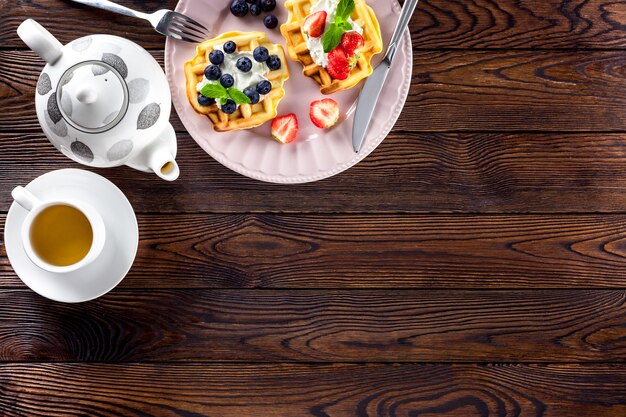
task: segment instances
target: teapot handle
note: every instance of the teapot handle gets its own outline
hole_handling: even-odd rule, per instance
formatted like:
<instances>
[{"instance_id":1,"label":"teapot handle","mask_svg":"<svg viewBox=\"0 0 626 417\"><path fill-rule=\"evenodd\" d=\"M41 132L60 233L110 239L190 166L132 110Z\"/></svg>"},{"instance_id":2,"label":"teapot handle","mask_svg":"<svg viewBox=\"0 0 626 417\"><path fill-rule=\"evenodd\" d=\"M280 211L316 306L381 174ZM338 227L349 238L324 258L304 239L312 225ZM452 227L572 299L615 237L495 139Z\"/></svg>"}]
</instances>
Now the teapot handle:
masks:
<instances>
[{"instance_id":1,"label":"teapot handle","mask_svg":"<svg viewBox=\"0 0 626 417\"><path fill-rule=\"evenodd\" d=\"M33 19L27 19L21 23L17 30L19 36L25 44L49 64L52 65L59 59L62 54L63 45L47 30Z\"/></svg>"}]
</instances>

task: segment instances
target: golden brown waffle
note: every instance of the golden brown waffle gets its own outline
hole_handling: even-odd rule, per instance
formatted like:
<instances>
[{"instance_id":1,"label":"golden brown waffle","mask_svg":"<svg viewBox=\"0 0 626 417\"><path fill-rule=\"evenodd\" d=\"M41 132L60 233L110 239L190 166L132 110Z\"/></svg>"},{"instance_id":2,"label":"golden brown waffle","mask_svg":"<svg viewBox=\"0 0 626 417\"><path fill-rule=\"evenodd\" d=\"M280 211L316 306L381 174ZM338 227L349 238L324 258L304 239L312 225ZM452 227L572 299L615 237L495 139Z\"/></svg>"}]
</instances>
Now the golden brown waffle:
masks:
<instances>
[{"instance_id":1,"label":"golden brown waffle","mask_svg":"<svg viewBox=\"0 0 626 417\"><path fill-rule=\"evenodd\" d=\"M379 24L372 9L366 5L364 0L355 0L355 8L351 16L352 20L363 28L364 46L359 50L360 57L346 80L334 80L324 68L317 65L311 56L307 47L305 38L301 28L305 19L309 14L310 9L318 0L286 0L285 5L289 13L287 22L281 26L280 30L286 40L286 46L290 58L301 63L304 67L303 74L314 79L320 86L320 91L324 94L330 94L353 87L360 81L372 74L371 58L382 50L382 39Z\"/></svg>"},{"instance_id":2,"label":"golden brown waffle","mask_svg":"<svg viewBox=\"0 0 626 417\"><path fill-rule=\"evenodd\" d=\"M191 104L197 112L208 116L212 122L215 130L221 132L256 127L276 117L278 104L285 93L283 86L284 82L289 78L289 71L282 46L271 43L263 32L227 32L215 38L206 41L198 45L196 55L192 60L185 63L184 69L186 77L186 86L187 96ZM272 83L272 90L258 103L253 105L241 104L235 112L229 115L221 111L215 104L210 106L202 106L198 103L196 86L203 78L205 67L210 64L208 57L214 46L222 44L230 40L237 44L237 51L253 51L256 47L261 45L266 47L271 55L277 55L281 60L282 64L280 69L271 71L264 76Z\"/></svg>"}]
</instances>

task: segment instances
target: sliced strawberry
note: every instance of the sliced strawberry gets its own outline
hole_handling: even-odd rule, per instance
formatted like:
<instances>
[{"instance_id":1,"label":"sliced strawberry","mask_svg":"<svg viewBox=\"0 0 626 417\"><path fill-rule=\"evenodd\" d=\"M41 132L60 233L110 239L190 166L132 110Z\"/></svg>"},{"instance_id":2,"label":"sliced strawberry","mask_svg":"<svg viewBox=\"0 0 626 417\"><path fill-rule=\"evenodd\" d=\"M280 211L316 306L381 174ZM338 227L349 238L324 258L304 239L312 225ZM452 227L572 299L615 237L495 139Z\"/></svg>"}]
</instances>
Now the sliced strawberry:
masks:
<instances>
[{"instance_id":1,"label":"sliced strawberry","mask_svg":"<svg viewBox=\"0 0 626 417\"><path fill-rule=\"evenodd\" d=\"M349 76L350 70L350 63L348 58L345 52L340 47L336 47L336 48L330 51L328 55L328 64L326 69L331 77L335 79L341 80L345 80Z\"/></svg>"},{"instance_id":2,"label":"sliced strawberry","mask_svg":"<svg viewBox=\"0 0 626 417\"><path fill-rule=\"evenodd\" d=\"M291 113L286 115L277 117L273 119L271 126L271 134L273 138L277 141L281 143L289 143L293 141L296 137L298 130L298 122L295 114Z\"/></svg>"},{"instance_id":3,"label":"sliced strawberry","mask_svg":"<svg viewBox=\"0 0 626 417\"><path fill-rule=\"evenodd\" d=\"M330 128L336 123L339 117L339 108L338 104L335 100L328 98L317 100L310 103L310 118L314 125L320 128Z\"/></svg>"},{"instance_id":4,"label":"sliced strawberry","mask_svg":"<svg viewBox=\"0 0 626 417\"><path fill-rule=\"evenodd\" d=\"M344 51L345 51L348 56L352 56L356 51L364 45L364 40L362 36L358 33L354 31L346 32L343 33L339 44Z\"/></svg>"},{"instance_id":5,"label":"sliced strawberry","mask_svg":"<svg viewBox=\"0 0 626 417\"><path fill-rule=\"evenodd\" d=\"M311 37L316 38L322 35L324 32L327 15L327 11L318 11L308 16L305 20L303 24L303 29L304 33Z\"/></svg>"}]
</instances>

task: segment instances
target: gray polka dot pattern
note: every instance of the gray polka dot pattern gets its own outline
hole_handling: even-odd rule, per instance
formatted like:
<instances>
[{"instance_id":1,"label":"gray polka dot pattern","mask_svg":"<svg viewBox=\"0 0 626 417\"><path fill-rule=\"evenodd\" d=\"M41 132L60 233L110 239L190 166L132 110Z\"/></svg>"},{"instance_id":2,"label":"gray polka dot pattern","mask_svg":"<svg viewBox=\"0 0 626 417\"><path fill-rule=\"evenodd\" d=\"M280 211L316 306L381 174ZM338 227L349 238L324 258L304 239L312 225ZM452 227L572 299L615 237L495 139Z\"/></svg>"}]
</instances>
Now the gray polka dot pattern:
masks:
<instances>
[{"instance_id":1,"label":"gray polka dot pattern","mask_svg":"<svg viewBox=\"0 0 626 417\"><path fill-rule=\"evenodd\" d=\"M85 37L76 40L71 43L72 47L72 49L76 51L81 52L85 50L90 46L92 42L92 38L90 37Z\"/></svg>"},{"instance_id":2,"label":"gray polka dot pattern","mask_svg":"<svg viewBox=\"0 0 626 417\"><path fill-rule=\"evenodd\" d=\"M47 73L43 72L40 76L38 80L37 87L37 93L41 95L44 95L51 91L52 89L51 81L49 76Z\"/></svg>"},{"instance_id":3,"label":"gray polka dot pattern","mask_svg":"<svg viewBox=\"0 0 626 417\"><path fill-rule=\"evenodd\" d=\"M160 105L156 103L150 103L142 109L138 117L137 124L137 129L147 129L154 125L158 119L160 114Z\"/></svg>"},{"instance_id":4,"label":"gray polka dot pattern","mask_svg":"<svg viewBox=\"0 0 626 417\"><path fill-rule=\"evenodd\" d=\"M59 121L58 123L54 123L50 117L48 111L44 111L45 119L47 125L54 134L60 137L66 137L68 133L68 129L66 124L64 120Z\"/></svg>"},{"instance_id":5,"label":"gray polka dot pattern","mask_svg":"<svg viewBox=\"0 0 626 417\"><path fill-rule=\"evenodd\" d=\"M73 107L71 99L68 94L63 94L61 98L61 107L67 116L72 116L72 113Z\"/></svg>"},{"instance_id":6,"label":"gray polka dot pattern","mask_svg":"<svg viewBox=\"0 0 626 417\"><path fill-rule=\"evenodd\" d=\"M83 143L79 141L74 141L71 145L71 150L74 155L79 159L83 161L88 163L93 161L94 157L93 153L89 147Z\"/></svg>"},{"instance_id":7,"label":"gray polka dot pattern","mask_svg":"<svg viewBox=\"0 0 626 417\"><path fill-rule=\"evenodd\" d=\"M149 91L149 80L139 78L132 80L128 83L129 95L129 101L134 104L139 103L146 99L148 95Z\"/></svg>"},{"instance_id":8,"label":"gray polka dot pattern","mask_svg":"<svg viewBox=\"0 0 626 417\"><path fill-rule=\"evenodd\" d=\"M118 142L111 147L107 153L107 157L109 161L116 161L124 158L129 155L133 148L133 142L127 139L126 140L122 140Z\"/></svg>"},{"instance_id":9,"label":"gray polka dot pattern","mask_svg":"<svg viewBox=\"0 0 626 417\"><path fill-rule=\"evenodd\" d=\"M58 104L56 100L56 92L53 92L49 97L47 105L47 109L50 116L51 120L55 123L59 122L62 118L61 112L60 111L58 107Z\"/></svg>"},{"instance_id":10,"label":"gray polka dot pattern","mask_svg":"<svg viewBox=\"0 0 626 417\"><path fill-rule=\"evenodd\" d=\"M102 122L102 125L105 126L110 123L115 119L119 112L120 111L115 111L113 112L107 116L105 118Z\"/></svg>"},{"instance_id":11,"label":"gray polka dot pattern","mask_svg":"<svg viewBox=\"0 0 626 417\"><path fill-rule=\"evenodd\" d=\"M110 71L109 70L109 69L101 65L91 65L92 73L96 76L102 75Z\"/></svg>"},{"instance_id":12,"label":"gray polka dot pattern","mask_svg":"<svg viewBox=\"0 0 626 417\"><path fill-rule=\"evenodd\" d=\"M60 84L59 88L61 88L68 84L72 79L74 74L74 73L72 72L62 79Z\"/></svg>"},{"instance_id":13,"label":"gray polka dot pattern","mask_svg":"<svg viewBox=\"0 0 626 417\"><path fill-rule=\"evenodd\" d=\"M126 65L124 61L117 55L109 53L104 53L102 57L102 61L110 65L117 70L120 75L125 79L128 74L128 70Z\"/></svg>"}]
</instances>

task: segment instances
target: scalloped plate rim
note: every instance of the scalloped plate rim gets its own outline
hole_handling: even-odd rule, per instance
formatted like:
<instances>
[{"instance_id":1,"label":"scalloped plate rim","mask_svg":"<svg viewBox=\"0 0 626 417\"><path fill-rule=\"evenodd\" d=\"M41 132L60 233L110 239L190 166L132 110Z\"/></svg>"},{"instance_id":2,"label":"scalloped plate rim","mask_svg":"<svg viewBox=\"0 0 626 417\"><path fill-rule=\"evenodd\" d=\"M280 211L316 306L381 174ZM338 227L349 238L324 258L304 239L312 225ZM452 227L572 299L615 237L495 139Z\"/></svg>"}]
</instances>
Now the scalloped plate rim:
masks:
<instances>
[{"instance_id":1,"label":"scalloped plate rim","mask_svg":"<svg viewBox=\"0 0 626 417\"><path fill-rule=\"evenodd\" d=\"M172 99L175 109L185 128L200 147L215 160L226 167L240 174L250 178L265 182L280 184L296 184L314 182L334 176L352 167L364 159L375 150L386 137L394 126L404 107L409 92L412 75L412 65L413 59L412 44L409 30L407 26L403 34L400 47L405 55L405 62L400 63L396 60L396 65L405 65L405 70L403 74L404 78L398 102L389 118L372 138L372 128L366 138L365 144L359 153L355 153L353 158L347 161L339 163L330 169L320 170L312 174L298 174L292 175L274 174L270 175L258 170L253 170L241 164L230 159L221 152L209 146L209 142L197 139L194 131L187 126L193 126L193 122L187 119L187 113L180 111L187 102L186 93L184 103L181 103L175 87L177 86L173 79L172 56L177 41L173 41L167 36L164 56L165 62L165 71L172 94ZM397 0L392 0L391 5L396 15L400 13L401 7ZM177 4L175 11L180 11L189 0L180 0Z\"/></svg>"}]
</instances>

